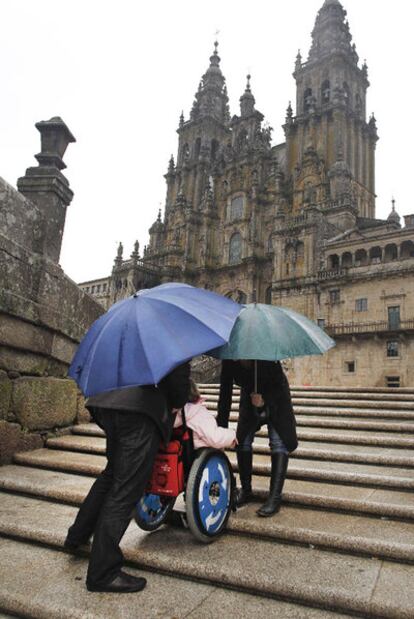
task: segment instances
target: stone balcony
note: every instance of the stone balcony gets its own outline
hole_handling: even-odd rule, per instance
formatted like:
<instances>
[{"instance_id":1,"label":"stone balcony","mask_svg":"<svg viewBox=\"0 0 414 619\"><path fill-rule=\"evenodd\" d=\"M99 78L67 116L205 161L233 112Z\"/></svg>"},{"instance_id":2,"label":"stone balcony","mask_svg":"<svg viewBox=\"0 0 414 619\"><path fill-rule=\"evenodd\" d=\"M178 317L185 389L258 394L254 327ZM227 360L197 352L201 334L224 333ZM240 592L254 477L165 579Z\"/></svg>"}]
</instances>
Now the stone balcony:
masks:
<instances>
[{"instance_id":1,"label":"stone balcony","mask_svg":"<svg viewBox=\"0 0 414 619\"><path fill-rule=\"evenodd\" d=\"M414 318L403 320L391 325L387 320L379 321L355 323L341 323L326 325L325 330L331 337L346 336L351 336L361 334L378 334L413 332L414 330Z\"/></svg>"}]
</instances>

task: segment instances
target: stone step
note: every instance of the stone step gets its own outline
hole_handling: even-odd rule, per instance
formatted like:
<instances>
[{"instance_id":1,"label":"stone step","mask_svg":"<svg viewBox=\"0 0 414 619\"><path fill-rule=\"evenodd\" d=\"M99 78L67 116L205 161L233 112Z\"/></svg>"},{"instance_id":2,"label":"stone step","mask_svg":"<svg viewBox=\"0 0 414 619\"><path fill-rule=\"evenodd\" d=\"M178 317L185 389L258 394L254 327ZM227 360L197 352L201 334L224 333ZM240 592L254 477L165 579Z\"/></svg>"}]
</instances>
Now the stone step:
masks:
<instances>
[{"instance_id":1,"label":"stone step","mask_svg":"<svg viewBox=\"0 0 414 619\"><path fill-rule=\"evenodd\" d=\"M355 418L345 419L347 418L326 417L303 415L295 415L297 426L304 427L337 428L361 430L369 430L404 433L412 433L414 436L414 420L395 421L386 419L377 420L373 419ZM238 412L234 410L230 413L229 420L236 423L238 419ZM207 406L214 414L216 410Z\"/></svg>"},{"instance_id":2,"label":"stone step","mask_svg":"<svg viewBox=\"0 0 414 619\"><path fill-rule=\"evenodd\" d=\"M307 406L294 406L294 412L296 416L307 416L310 424L316 418L324 417L333 419L338 418L348 421L362 421L371 420L375 422L390 421L396 423L403 423L406 419L409 423L414 424L414 413L412 410L402 411L394 411L387 409L358 409L346 408L340 409L330 408L323 408ZM230 413L230 417L234 420L238 419L239 410L237 405L232 405ZM205 406L212 414L217 415L217 410L216 404L209 402L205 402Z\"/></svg>"},{"instance_id":3,"label":"stone step","mask_svg":"<svg viewBox=\"0 0 414 619\"><path fill-rule=\"evenodd\" d=\"M296 415L296 421L298 426L307 427L316 427L337 428L363 430L374 430L391 432L410 433L414 434L414 421L406 421L402 422L385 420L377 421L373 420L355 419L350 420L342 419L318 417L312 417Z\"/></svg>"},{"instance_id":4,"label":"stone step","mask_svg":"<svg viewBox=\"0 0 414 619\"><path fill-rule=\"evenodd\" d=\"M285 501L295 505L313 506L319 509L337 510L369 514L385 517L409 519L414 519L414 493L389 489L382 489L366 486L351 486L338 483L320 482L309 480L287 479L284 488L283 496ZM69 452L56 452L45 449L39 453L27 452L15 458L25 472L25 476L29 475L29 481L35 476L39 466L49 481L53 480L58 471L68 471L77 475L80 484L84 476L97 476L104 467L106 461L104 457L95 455ZM266 498L269 486L269 479L263 476L253 476L253 489L256 497L261 500ZM16 470L16 481L7 478L8 488L12 489L10 484L16 484L16 491L21 491L19 484L22 473ZM2 468L3 480L6 469ZM27 486L27 482L24 478L22 482Z\"/></svg>"},{"instance_id":5,"label":"stone step","mask_svg":"<svg viewBox=\"0 0 414 619\"><path fill-rule=\"evenodd\" d=\"M287 475L290 479L306 479L318 481L335 482L346 484L366 485L375 487L394 488L402 490L414 490L414 469L357 464L345 462L341 463L309 460L302 459L290 462ZM269 456L255 454L253 460L253 472L258 475L270 476L271 465ZM234 469L237 470L237 462L235 454L227 453Z\"/></svg>"},{"instance_id":6,"label":"stone step","mask_svg":"<svg viewBox=\"0 0 414 619\"><path fill-rule=\"evenodd\" d=\"M414 470L409 468L391 467L307 460L297 460L290 462L287 474L288 478L303 479L350 484L367 485L377 487L396 488L406 490L414 489ZM105 457L93 454L102 453L103 439L93 438L89 450L84 440L78 440L86 437L76 437L66 436L52 441L59 441L60 446L64 445L67 450L47 449L43 448L29 452L22 452L16 455L14 460L18 463L58 470L77 471L84 463L87 468L83 473L95 475L99 473L105 462ZM255 454L253 462L253 470L256 475L270 476L270 456ZM228 453L233 466L237 471L237 461L234 453ZM82 451L76 451L77 447L82 443Z\"/></svg>"},{"instance_id":7,"label":"stone step","mask_svg":"<svg viewBox=\"0 0 414 619\"><path fill-rule=\"evenodd\" d=\"M3 557L0 567L0 577L2 584L0 595L0 608L19 617L46 619L137 619L157 619L171 617L178 619L207 619L214 616L211 612L211 600L214 599L214 608L220 608L221 617L248 617L263 616L270 619L283 617L287 619L346 619L347 615L317 609L278 600L256 596L206 584L140 570L128 568L130 574L147 577L147 586L143 592L130 596L119 596L107 594L92 594L87 591L84 583L88 560L82 556L72 557L56 548L51 548L3 538L0 542L0 551ZM0 612L0 619L11 616ZM48 579L44 576L47 569Z\"/></svg>"},{"instance_id":8,"label":"stone step","mask_svg":"<svg viewBox=\"0 0 414 619\"><path fill-rule=\"evenodd\" d=\"M361 431L357 432L344 430L342 431L331 429L328 431L315 429L307 430L300 428L298 430L298 436L301 441L318 441L322 443L334 443L364 445L375 445L408 449L414 446L414 439L405 434L391 433L375 433L367 431ZM104 436L104 432L95 424L90 423L77 425L72 428L72 433L76 434L96 436ZM267 437L267 430L263 429L258 432L256 436L263 437ZM236 428L235 421L229 424Z\"/></svg>"},{"instance_id":9,"label":"stone step","mask_svg":"<svg viewBox=\"0 0 414 619\"><path fill-rule=\"evenodd\" d=\"M290 457L294 459L300 459L305 458L310 459L375 464L393 466L414 467L414 454L412 450L386 449L382 447L342 446L335 446L328 447L322 443L306 443L305 446L300 446ZM105 444L103 434L99 436L75 434L76 435L56 438L48 440L48 447L56 449L73 449L79 451L91 451L95 453L105 453ZM263 437L258 437L255 441L253 447L256 454L269 454L268 442Z\"/></svg>"},{"instance_id":10,"label":"stone step","mask_svg":"<svg viewBox=\"0 0 414 619\"><path fill-rule=\"evenodd\" d=\"M368 393L370 392L356 393L352 392L346 393L337 390L331 391L315 391L291 389L291 394L292 398L303 399L303 398L317 402L321 399L338 400L354 400L362 404L370 401L381 403L386 402L398 405L400 403L414 403L414 394L403 394L395 393L391 394L383 393ZM220 392L219 386L212 388L199 388L204 397L218 396ZM233 389L233 396L239 398L240 390L234 386Z\"/></svg>"},{"instance_id":11,"label":"stone step","mask_svg":"<svg viewBox=\"0 0 414 619\"><path fill-rule=\"evenodd\" d=\"M352 399L315 399L302 397L300 398L292 396L292 401L295 408L296 405L314 407L323 407L344 408L379 409L383 408L397 411L401 410L413 411L414 400L398 402L394 402L379 400L365 400L361 401ZM213 394L207 394L203 392L202 395L204 397L206 404L217 404L219 397ZM240 402L240 396L234 395L232 399L233 405Z\"/></svg>"},{"instance_id":12,"label":"stone step","mask_svg":"<svg viewBox=\"0 0 414 619\"><path fill-rule=\"evenodd\" d=\"M131 564L160 573L177 576L209 584L270 597L282 598L286 601L318 606L338 612L354 613L367 617L398 619L411 616L414 600L414 566L381 560L289 544L278 544L273 540L253 539L238 535L225 535L209 546L196 544L187 530L165 527L153 534L141 531L132 522L121 545L127 561ZM45 544L57 548L62 547L67 528L73 520L77 510L73 507L4 493L1 499L0 532L15 539Z\"/></svg>"},{"instance_id":13,"label":"stone step","mask_svg":"<svg viewBox=\"0 0 414 619\"><path fill-rule=\"evenodd\" d=\"M254 504L239 509L229 522L229 530L242 534L304 544L312 544L317 546L404 561L414 562L414 522L410 523L365 516L328 512L296 506L284 505L277 517L270 519L257 518L255 511L259 504ZM64 473L55 473L51 471L9 465L0 469L0 488L5 491L31 495L74 505L80 504L93 482L93 478Z\"/></svg>"},{"instance_id":14,"label":"stone step","mask_svg":"<svg viewBox=\"0 0 414 619\"><path fill-rule=\"evenodd\" d=\"M396 399L402 396L407 396L414 399L414 388L410 387L397 388L379 387L364 387L320 386L290 385L291 392L296 391L312 394L315 392L353 394L365 394L368 396L381 394L386 395L386 394L395 395ZM198 383L199 390L212 390L219 391L220 387L219 383ZM239 393L239 388L235 385L233 389L235 393Z\"/></svg>"}]
</instances>

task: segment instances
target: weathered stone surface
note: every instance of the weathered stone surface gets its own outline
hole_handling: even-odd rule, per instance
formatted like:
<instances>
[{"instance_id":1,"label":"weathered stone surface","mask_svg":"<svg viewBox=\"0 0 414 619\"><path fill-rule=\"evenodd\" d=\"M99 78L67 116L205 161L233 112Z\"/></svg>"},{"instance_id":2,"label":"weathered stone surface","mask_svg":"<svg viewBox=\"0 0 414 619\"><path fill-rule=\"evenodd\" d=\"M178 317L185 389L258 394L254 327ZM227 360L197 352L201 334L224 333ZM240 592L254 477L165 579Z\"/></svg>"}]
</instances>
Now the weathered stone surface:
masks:
<instances>
[{"instance_id":1,"label":"weathered stone surface","mask_svg":"<svg viewBox=\"0 0 414 619\"><path fill-rule=\"evenodd\" d=\"M133 596L119 596L108 594L90 594L83 585L88 562L82 557L72 558L48 548L40 547L14 540L4 539L0 541L0 549L4 558L0 567L0 575L3 585L0 595L0 606L10 612L38 618L81 619L138 619L184 619L188 617L195 619L208 619L217 617L218 607L222 618L238 617L242 619L262 616L271 619L346 619L345 615L300 606L287 602L256 597L249 594L220 589L210 585L185 581L169 576L128 568L128 572L137 576L146 576L148 583L144 591ZM44 577L45 569L49 575L46 583ZM32 591L32 596L28 596L26 591ZM16 579L17 570L20 578Z\"/></svg>"},{"instance_id":2,"label":"weathered stone surface","mask_svg":"<svg viewBox=\"0 0 414 619\"><path fill-rule=\"evenodd\" d=\"M11 462L14 453L18 451L22 452L28 450L37 449L43 446L43 441L40 435L41 434L31 433L22 430L19 424L11 423L4 420L0 420L0 464L5 464Z\"/></svg>"},{"instance_id":3,"label":"weathered stone surface","mask_svg":"<svg viewBox=\"0 0 414 619\"><path fill-rule=\"evenodd\" d=\"M6 372L0 369L0 419L6 419L8 415L11 400L12 388L12 382L8 377Z\"/></svg>"},{"instance_id":4,"label":"weathered stone surface","mask_svg":"<svg viewBox=\"0 0 414 619\"><path fill-rule=\"evenodd\" d=\"M41 430L50 429L57 426L65 426L71 424L76 417L77 409L77 389L75 383L69 380L53 378L40 378L24 377L14 381L14 385L12 401L12 407L16 417L23 427L33 430Z\"/></svg>"},{"instance_id":5,"label":"weathered stone surface","mask_svg":"<svg viewBox=\"0 0 414 619\"><path fill-rule=\"evenodd\" d=\"M2 346L0 347L0 367L9 372L17 372L16 379L21 374L36 376L43 376L47 373L49 373L50 364L48 358L40 354L30 352L26 350L19 350ZM63 366L63 367L66 372L67 365Z\"/></svg>"},{"instance_id":6,"label":"weathered stone surface","mask_svg":"<svg viewBox=\"0 0 414 619\"><path fill-rule=\"evenodd\" d=\"M77 406L77 410L76 423L78 424L87 423L91 421L91 416L89 412L85 407L85 398L80 394L78 395Z\"/></svg>"}]
</instances>

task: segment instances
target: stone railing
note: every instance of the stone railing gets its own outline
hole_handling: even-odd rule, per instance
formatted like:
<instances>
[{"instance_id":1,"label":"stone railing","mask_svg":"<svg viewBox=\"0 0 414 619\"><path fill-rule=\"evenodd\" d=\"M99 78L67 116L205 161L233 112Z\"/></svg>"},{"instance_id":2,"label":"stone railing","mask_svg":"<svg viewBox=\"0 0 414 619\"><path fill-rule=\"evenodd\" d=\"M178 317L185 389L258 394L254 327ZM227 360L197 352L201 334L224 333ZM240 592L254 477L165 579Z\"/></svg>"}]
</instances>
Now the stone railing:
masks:
<instances>
[{"instance_id":1,"label":"stone railing","mask_svg":"<svg viewBox=\"0 0 414 619\"><path fill-rule=\"evenodd\" d=\"M337 336L370 333L390 332L401 331L414 331L414 318L400 321L394 325L392 325L387 321L380 321L361 323L343 323L327 325L325 327L326 332L333 337Z\"/></svg>"},{"instance_id":2,"label":"stone railing","mask_svg":"<svg viewBox=\"0 0 414 619\"><path fill-rule=\"evenodd\" d=\"M348 273L348 269L346 268L338 268L336 269L331 269L318 271L317 278L320 281L322 281L330 279L334 279L342 277L345 277Z\"/></svg>"}]
</instances>

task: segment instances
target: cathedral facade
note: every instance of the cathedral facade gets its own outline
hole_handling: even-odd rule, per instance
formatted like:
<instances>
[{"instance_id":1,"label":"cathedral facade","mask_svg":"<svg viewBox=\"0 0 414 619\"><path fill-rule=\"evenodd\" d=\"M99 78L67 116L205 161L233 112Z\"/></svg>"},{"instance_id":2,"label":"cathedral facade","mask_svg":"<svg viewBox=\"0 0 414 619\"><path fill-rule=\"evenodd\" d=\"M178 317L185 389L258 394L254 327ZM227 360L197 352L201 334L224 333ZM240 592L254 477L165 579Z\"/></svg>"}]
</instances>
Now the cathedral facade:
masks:
<instances>
[{"instance_id":1,"label":"cathedral facade","mask_svg":"<svg viewBox=\"0 0 414 619\"><path fill-rule=\"evenodd\" d=\"M164 215L160 212L150 231L150 241L141 258L137 244L129 259L125 260L120 246L111 277L107 281L106 305L139 289L164 281L178 280L218 291L240 302L270 303L295 309L316 322L336 340L337 346L324 357L296 360L289 365L292 382L308 384L342 384L346 386L406 386L414 384L414 370L410 365L414 350L414 216L406 216L403 228L393 205L387 220L375 218L375 150L378 137L375 116L367 117L366 94L369 86L367 64L360 65L343 6L336 0L326 0L316 16L308 59L297 56L293 75L296 82L295 109L289 104L283 126L286 142L272 146L271 129L256 106L249 79L240 100L240 114L230 116L225 78L221 70L217 44L199 85L189 117L179 118L177 159L171 157L166 175L167 190Z\"/></svg>"}]
</instances>

